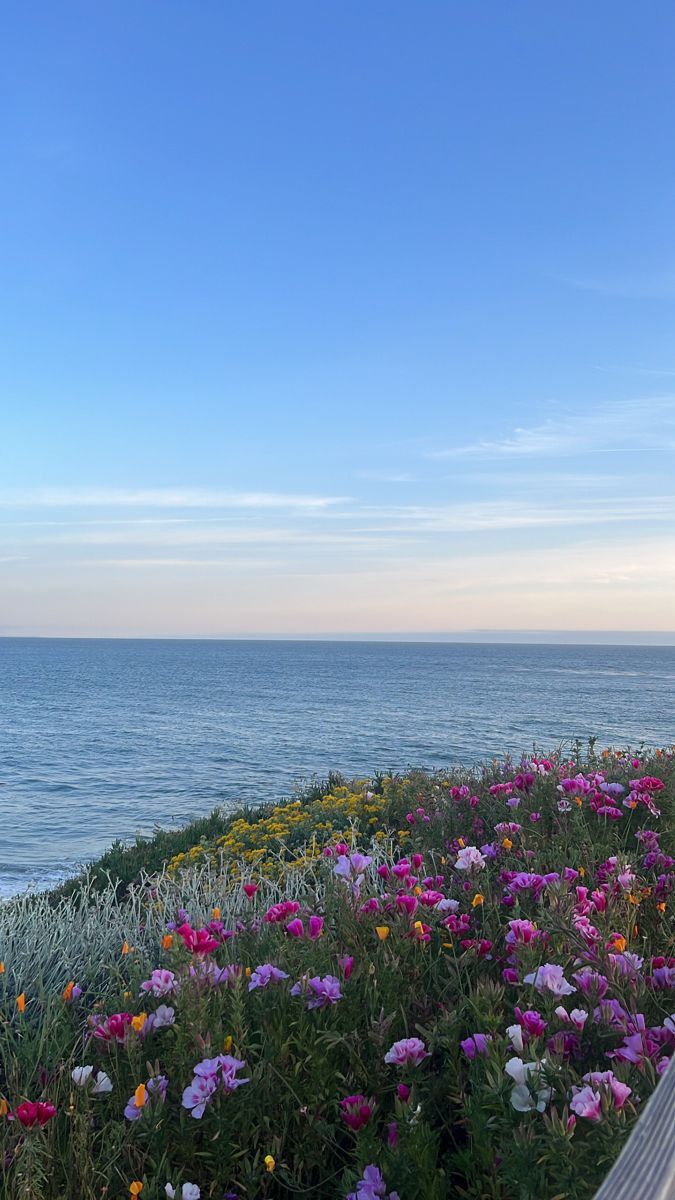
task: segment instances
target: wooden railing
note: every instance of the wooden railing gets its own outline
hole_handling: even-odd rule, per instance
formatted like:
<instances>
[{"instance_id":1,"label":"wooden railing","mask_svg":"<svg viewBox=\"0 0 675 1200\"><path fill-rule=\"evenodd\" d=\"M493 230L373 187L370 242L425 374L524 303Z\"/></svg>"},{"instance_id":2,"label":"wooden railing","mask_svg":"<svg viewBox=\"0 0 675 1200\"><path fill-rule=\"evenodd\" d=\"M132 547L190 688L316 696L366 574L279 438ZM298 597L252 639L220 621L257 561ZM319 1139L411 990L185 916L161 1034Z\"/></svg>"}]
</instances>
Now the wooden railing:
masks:
<instances>
[{"instance_id":1,"label":"wooden railing","mask_svg":"<svg viewBox=\"0 0 675 1200\"><path fill-rule=\"evenodd\" d=\"M621 1154L596 1195L595 1200L675 1200L675 1064L671 1061L635 1126Z\"/></svg>"}]
</instances>

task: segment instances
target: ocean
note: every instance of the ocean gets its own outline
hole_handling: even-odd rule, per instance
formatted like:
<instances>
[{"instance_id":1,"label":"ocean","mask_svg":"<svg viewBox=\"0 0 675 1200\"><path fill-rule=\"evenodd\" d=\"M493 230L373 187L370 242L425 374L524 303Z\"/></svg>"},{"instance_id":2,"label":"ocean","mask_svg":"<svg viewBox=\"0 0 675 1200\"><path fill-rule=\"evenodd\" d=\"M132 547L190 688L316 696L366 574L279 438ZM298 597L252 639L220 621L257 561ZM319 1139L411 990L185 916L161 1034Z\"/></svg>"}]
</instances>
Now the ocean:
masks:
<instances>
[{"instance_id":1,"label":"ocean","mask_svg":"<svg viewBox=\"0 0 675 1200\"><path fill-rule=\"evenodd\" d=\"M349 776L420 766L432 768L474 764L497 753L552 749L577 737L597 736L600 743L666 745L675 741L675 647L376 642L33 639L0 639L0 896L51 883L103 851L113 840L184 822L219 805L228 807L286 797L302 782L336 769Z\"/></svg>"}]
</instances>

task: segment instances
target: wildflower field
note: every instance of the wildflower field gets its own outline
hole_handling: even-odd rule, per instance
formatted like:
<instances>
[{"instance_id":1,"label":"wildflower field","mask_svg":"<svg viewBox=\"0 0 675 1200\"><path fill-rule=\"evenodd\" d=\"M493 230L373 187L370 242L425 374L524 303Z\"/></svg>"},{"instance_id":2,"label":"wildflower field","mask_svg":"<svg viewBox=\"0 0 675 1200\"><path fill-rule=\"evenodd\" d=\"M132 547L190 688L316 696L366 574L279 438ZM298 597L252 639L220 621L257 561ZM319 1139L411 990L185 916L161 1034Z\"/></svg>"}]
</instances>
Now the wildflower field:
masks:
<instances>
[{"instance_id":1,"label":"wildflower field","mask_svg":"<svg viewBox=\"0 0 675 1200\"><path fill-rule=\"evenodd\" d=\"M0 1196L30 1200L165 1200L259 1200L307 1196L322 1200L581 1200L594 1196L675 1050L675 947L671 908L675 874L675 757L672 751L596 751L591 747L545 758L537 754L450 776L418 772L309 790L295 800L229 820L211 818L194 848L184 847L161 870L106 882L99 871L54 895L25 897L0 906Z\"/></svg>"}]
</instances>

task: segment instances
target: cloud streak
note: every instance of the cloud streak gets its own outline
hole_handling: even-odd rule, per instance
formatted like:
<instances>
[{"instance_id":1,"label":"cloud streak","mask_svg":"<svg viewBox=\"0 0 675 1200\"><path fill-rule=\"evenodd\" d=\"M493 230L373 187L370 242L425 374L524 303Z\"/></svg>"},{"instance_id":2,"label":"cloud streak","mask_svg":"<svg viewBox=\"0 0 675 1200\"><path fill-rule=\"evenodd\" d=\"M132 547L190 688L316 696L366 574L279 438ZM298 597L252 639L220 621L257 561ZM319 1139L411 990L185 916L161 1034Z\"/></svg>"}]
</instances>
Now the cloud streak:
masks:
<instances>
[{"instance_id":1,"label":"cloud streak","mask_svg":"<svg viewBox=\"0 0 675 1200\"><path fill-rule=\"evenodd\" d=\"M342 496L322 496L269 492L241 492L213 489L189 488L139 489L75 488L47 488L5 489L0 491L0 507L13 509L40 508L100 507L105 508L160 508L177 509L192 508L215 509L314 509L346 503L349 498Z\"/></svg>"}]
</instances>

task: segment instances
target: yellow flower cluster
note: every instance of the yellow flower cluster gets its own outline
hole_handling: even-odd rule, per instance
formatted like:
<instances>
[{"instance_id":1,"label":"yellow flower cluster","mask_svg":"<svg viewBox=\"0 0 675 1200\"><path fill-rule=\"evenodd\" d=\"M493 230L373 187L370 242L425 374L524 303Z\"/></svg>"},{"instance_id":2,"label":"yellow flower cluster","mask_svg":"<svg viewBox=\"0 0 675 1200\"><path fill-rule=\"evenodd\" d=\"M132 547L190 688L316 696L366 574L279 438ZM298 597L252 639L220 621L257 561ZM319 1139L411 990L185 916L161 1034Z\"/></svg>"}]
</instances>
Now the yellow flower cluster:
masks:
<instances>
[{"instance_id":1,"label":"yellow flower cluster","mask_svg":"<svg viewBox=\"0 0 675 1200\"><path fill-rule=\"evenodd\" d=\"M349 787L339 787L320 798L306 803L296 800L277 805L264 818L248 820L241 817L233 821L227 833L214 841L202 843L174 857L169 864L169 870L174 873L197 862L216 862L223 858L234 864L242 864L260 875L272 877L297 867L303 867L321 855L324 846L346 837L350 841L352 830L371 836L377 831L382 833L383 815L387 799L387 780L384 786L384 794L370 793L367 781L356 781Z\"/></svg>"}]
</instances>

